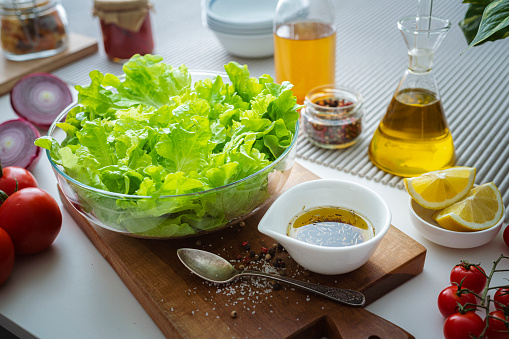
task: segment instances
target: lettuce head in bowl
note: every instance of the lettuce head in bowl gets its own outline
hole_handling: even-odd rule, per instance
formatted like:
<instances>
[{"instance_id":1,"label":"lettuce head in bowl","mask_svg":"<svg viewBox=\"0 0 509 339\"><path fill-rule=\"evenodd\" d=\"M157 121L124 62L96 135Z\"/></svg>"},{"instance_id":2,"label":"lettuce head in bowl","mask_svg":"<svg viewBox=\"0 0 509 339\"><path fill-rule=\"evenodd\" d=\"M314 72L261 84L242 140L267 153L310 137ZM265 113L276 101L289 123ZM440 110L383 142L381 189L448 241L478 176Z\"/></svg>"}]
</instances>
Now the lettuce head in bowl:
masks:
<instances>
[{"instance_id":1,"label":"lettuce head in bowl","mask_svg":"<svg viewBox=\"0 0 509 339\"><path fill-rule=\"evenodd\" d=\"M288 82L276 84L270 76L251 77L247 67L231 62L224 66L226 73L200 72L189 71L184 65L177 68L163 62L162 57L153 55L136 55L123 65L124 75L119 77L94 71L90 72L91 83L86 86L77 86L78 100L62 112L49 129L48 135L36 140L36 145L45 148L63 194L82 215L97 225L133 236L148 238L173 238L196 235L220 229L240 221L258 210L284 186L294 162L298 129L299 106Z\"/></svg>"}]
</instances>

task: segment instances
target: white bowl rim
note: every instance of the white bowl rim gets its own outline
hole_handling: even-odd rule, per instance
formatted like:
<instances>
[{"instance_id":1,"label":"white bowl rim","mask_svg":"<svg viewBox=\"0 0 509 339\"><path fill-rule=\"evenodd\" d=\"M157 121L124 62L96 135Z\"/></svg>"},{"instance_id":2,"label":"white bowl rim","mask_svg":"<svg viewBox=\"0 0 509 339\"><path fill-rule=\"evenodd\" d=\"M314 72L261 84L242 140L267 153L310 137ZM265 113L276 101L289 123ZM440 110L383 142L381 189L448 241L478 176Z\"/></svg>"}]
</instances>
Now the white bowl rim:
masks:
<instances>
[{"instance_id":1,"label":"white bowl rim","mask_svg":"<svg viewBox=\"0 0 509 339\"><path fill-rule=\"evenodd\" d=\"M241 22L233 20L228 20L228 18L223 16L219 14L214 11L213 4L218 0L206 0L205 7L206 14L211 17L220 22L237 24ZM269 19L267 18L260 20L253 16L253 20L248 21L248 24L261 24L270 23L272 26L273 17ZM231 14L235 14L237 8L233 7L230 7L231 11ZM265 4L262 0L259 4ZM266 9L272 9L272 7L267 7ZM234 0L232 2L239 2ZM271 1L266 3L272 3ZM275 11L275 5L274 8Z\"/></svg>"},{"instance_id":2,"label":"white bowl rim","mask_svg":"<svg viewBox=\"0 0 509 339\"><path fill-rule=\"evenodd\" d=\"M293 138L290 144L282 154L267 166L252 174L246 177L226 185L221 186L202 191L177 195L165 195L156 197L152 196L131 195L107 191L86 185L69 176L58 167L51 158L50 150L45 150L49 161L53 169L57 171L59 175L63 176L67 180L80 187L87 190L117 198L141 199L166 198L170 198L190 196L195 196L209 193L214 191L218 191L241 183L242 182L249 180L265 171L267 171L278 164L278 159L281 159L288 155L295 146L297 142L299 133L299 120L297 120ZM55 119L48 130L47 136L51 136L51 134L57 127L57 123L68 113L70 109L78 105L78 103L74 101L64 109ZM197 74L207 76L220 76L223 78L228 78L227 74L223 72L192 70L187 70L191 74ZM126 75L120 75L119 79Z\"/></svg>"},{"instance_id":3,"label":"white bowl rim","mask_svg":"<svg viewBox=\"0 0 509 339\"><path fill-rule=\"evenodd\" d=\"M273 37L273 33L254 34L242 34L226 33L222 31L217 31L209 27L208 28L216 34L220 34L226 37L236 38L247 39L260 39L271 38Z\"/></svg>"},{"instance_id":4,"label":"white bowl rim","mask_svg":"<svg viewBox=\"0 0 509 339\"><path fill-rule=\"evenodd\" d=\"M346 184L350 187L354 187L369 191L372 194L381 202L386 214L382 229L372 238L361 243L342 247L333 247L321 246L305 242L286 235L285 241L287 241L298 246L306 246L313 250L328 252L333 253L349 251L355 249L365 247L370 247L380 240L388 231L392 222L392 215L389 207L387 203L377 192L366 186L350 181L338 179L326 179L320 178L297 184L281 194L271 205L268 209L270 210L278 199L282 199L286 195L291 195L295 191L300 189L304 186L311 186L323 182L331 184ZM267 211L258 224L258 230L262 229L268 231L267 233L278 234L282 234L266 227L263 227L262 222L266 215L268 215L268 211ZM368 220L370 218L365 216Z\"/></svg>"},{"instance_id":5,"label":"white bowl rim","mask_svg":"<svg viewBox=\"0 0 509 339\"><path fill-rule=\"evenodd\" d=\"M482 230L468 232L468 231L463 232L459 231L452 231L432 224L422 218L414 209L413 204L414 203L420 206L414 199L410 197L409 200L409 207L410 211L419 221L428 226L434 229L438 230L447 234L452 234L468 236L474 236L477 234L482 234L489 233L493 232L496 228L504 222L505 216L505 207L500 221L495 225L486 229Z\"/></svg>"}]
</instances>

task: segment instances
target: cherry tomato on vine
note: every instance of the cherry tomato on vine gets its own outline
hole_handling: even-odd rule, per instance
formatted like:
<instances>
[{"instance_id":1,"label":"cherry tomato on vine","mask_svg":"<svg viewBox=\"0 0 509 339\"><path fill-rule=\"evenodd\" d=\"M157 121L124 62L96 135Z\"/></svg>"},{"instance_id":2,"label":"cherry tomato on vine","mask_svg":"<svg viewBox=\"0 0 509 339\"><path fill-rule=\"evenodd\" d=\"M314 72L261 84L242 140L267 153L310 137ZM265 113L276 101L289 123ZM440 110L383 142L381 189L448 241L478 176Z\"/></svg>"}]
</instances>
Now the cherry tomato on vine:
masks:
<instances>
[{"instance_id":1,"label":"cherry tomato on vine","mask_svg":"<svg viewBox=\"0 0 509 339\"><path fill-rule=\"evenodd\" d=\"M2 285L9 277L12 271L14 265L15 255L15 251L13 243L10 237L6 231L0 228L0 285Z\"/></svg>"},{"instance_id":2,"label":"cherry tomato on vine","mask_svg":"<svg viewBox=\"0 0 509 339\"><path fill-rule=\"evenodd\" d=\"M16 189L16 181L18 185L18 190L29 187L38 187L37 181L33 175L29 171L25 169L20 167L10 166L3 168L0 165L0 190L4 191L8 196L14 193Z\"/></svg>"},{"instance_id":3,"label":"cherry tomato on vine","mask_svg":"<svg viewBox=\"0 0 509 339\"><path fill-rule=\"evenodd\" d=\"M453 314L447 318L444 324L443 332L445 339L471 339L471 335L478 337L482 332L484 330L485 324L483 320L479 315L472 311L464 313L457 313Z\"/></svg>"},{"instance_id":4,"label":"cherry tomato on vine","mask_svg":"<svg viewBox=\"0 0 509 339\"><path fill-rule=\"evenodd\" d=\"M450 276L450 282L459 284L462 283L461 287L469 289L474 292L478 294L482 292L486 285L487 281L487 277L483 269L479 265L475 266L467 262L463 262L455 266L452 270Z\"/></svg>"},{"instance_id":5,"label":"cherry tomato on vine","mask_svg":"<svg viewBox=\"0 0 509 339\"><path fill-rule=\"evenodd\" d=\"M25 188L14 193L6 199L0 207L0 227L4 229L10 236L14 245L16 254L33 254L42 251L51 245L56 238L61 228L62 220L62 214L56 201L50 194L39 188Z\"/></svg>"},{"instance_id":6,"label":"cherry tomato on vine","mask_svg":"<svg viewBox=\"0 0 509 339\"><path fill-rule=\"evenodd\" d=\"M495 306L497 310L503 310L504 306L506 309L509 305L509 286L498 288L494 295L493 299L495 302Z\"/></svg>"},{"instance_id":7,"label":"cherry tomato on vine","mask_svg":"<svg viewBox=\"0 0 509 339\"><path fill-rule=\"evenodd\" d=\"M509 224L505 229L503 233L503 239L506 245L509 247Z\"/></svg>"},{"instance_id":8,"label":"cherry tomato on vine","mask_svg":"<svg viewBox=\"0 0 509 339\"><path fill-rule=\"evenodd\" d=\"M446 318L455 313L458 312L458 303L464 305L467 303L477 305L476 298L473 294L466 292L458 295L458 285L451 285L446 288L440 292L437 303L440 313Z\"/></svg>"},{"instance_id":9,"label":"cherry tomato on vine","mask_svg":"<svg viewBox=\"0 0 509 339\"><path fill-rule=\"evenodd\" d=\"M488 328L486 332L486 339L509 339L509 325L505 321L509 322L509 318L504 315L503 311L499 310L497 310L490 312L489 316L487 320L488 324Z\"/></svg>"}]
</instances>

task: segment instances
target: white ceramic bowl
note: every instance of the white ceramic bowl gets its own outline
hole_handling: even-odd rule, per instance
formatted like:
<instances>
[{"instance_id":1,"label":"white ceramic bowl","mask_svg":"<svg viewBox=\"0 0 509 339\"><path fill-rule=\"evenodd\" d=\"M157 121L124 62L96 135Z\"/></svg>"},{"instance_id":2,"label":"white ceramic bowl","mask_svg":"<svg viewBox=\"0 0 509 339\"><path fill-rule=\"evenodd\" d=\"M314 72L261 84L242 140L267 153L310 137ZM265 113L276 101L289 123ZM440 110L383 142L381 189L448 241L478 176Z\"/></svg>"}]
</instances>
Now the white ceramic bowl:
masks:
<instances>
[{"instance_id":1,"label":"white ceramic bowl","mask_svg":"<svg viewBox=\"0 0 509 339\"><path fill-rule=\"evenodd\" d=\"M228 34L223 32L213 31L216 36L225 49L233 55L248 58L259 58L272 56L274 52L273 39L272 33L269 34L253 35Z\"/></svg>"},{"instance_id":2,"label":"white ceramic bowl","mask_svg":"<svg viewBox=\"0 0 509 339\"><path fill-rule=\"evenodd\" d=\"M362 185L347 181L327 179L319 179L299 184L289 189L278 197L268 210L258 225L258 231L280 242L298 264L311 271L322 274L330 275L347 273L358 268L367 262L373 254L390 226L391 220L391 213L387 204L376 192ZM367 218L374 225L375 237L359 244L343 247L325 247L307 243L291 237L287 235L287 228L293 217L303 210L321 206L335 206L353 210Z\"/></svg>"},{"instance_id":3,"label":"white ceramic bowl","mask_svg":"<svg viewBox=\"0 0 509 339\"><path fill-rule=\"evenodd\" d=\"M422 236L431 241L442 246L453 248L471 248L481 246L493 240L500 230L502 226L505 216L505 212L500 222L495 226L485 230L473 232L461 232L451 231L443 228L436 223L432 217L436 211L427 209L421 206L411 198L409 200L409 206L411 218L414 225L417 230Z\"/></svg>"}]
</instances>

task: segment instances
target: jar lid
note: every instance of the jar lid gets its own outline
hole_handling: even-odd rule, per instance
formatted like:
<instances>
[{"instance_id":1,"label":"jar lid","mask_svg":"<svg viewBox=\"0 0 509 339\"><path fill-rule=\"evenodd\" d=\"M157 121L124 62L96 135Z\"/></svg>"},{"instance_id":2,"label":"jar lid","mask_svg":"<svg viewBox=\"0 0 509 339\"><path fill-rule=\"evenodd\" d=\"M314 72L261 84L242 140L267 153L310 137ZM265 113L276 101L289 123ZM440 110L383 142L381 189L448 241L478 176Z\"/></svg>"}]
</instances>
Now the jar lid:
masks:
<instances>
[{"instance_id":1,"label":"jar lid","mask_svg":"<svg viewBox=\"0 0 509 339\"><path fill-rule=\"evenodd\" d=\"M114 24L120 27L134 32L138 32L142 25L152 6L151 2L148 0L94 0L94 5L93 14L106 24Z\"/></svg>"},{"instance_id":2,"label":"jar lid","mask_svg":"<svg viewBox=\"0 0 509 339\"><path fill-rule=\"evenodd\" d=\"M27 10L31 12L41 12L52 6L54 6L57 2L57 0L0 0L0 9L7 10L5 11L19 10L23 12Z\"/></svg>"}]
</instances>

